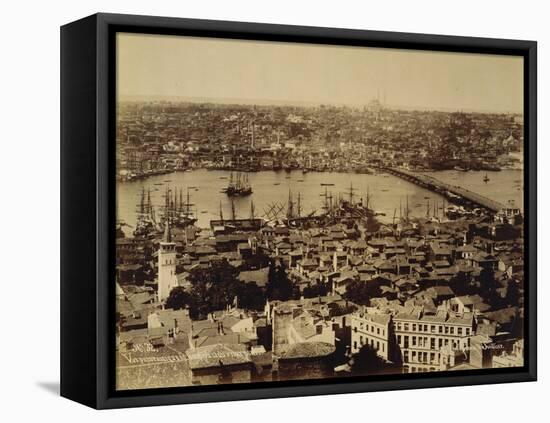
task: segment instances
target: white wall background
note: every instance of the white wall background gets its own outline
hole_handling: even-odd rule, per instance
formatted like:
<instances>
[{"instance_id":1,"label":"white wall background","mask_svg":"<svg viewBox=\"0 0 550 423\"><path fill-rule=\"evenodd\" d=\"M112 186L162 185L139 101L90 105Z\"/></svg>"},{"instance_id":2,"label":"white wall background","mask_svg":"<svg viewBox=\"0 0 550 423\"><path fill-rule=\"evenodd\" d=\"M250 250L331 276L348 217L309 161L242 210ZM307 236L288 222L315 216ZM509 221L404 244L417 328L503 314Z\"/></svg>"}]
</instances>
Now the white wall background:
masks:
<instances>
[{"instance_id":1,"label":"white wall background","mask_svg":"<svg viewBox=\"0 0 550 423\"><path fill-rule=\"evenodd\" d=\"M436 420L448 423L468 421L524 421L547 412L548 370L548 337L542 333L549 324L547 279L549 275L547 260L550 250L543 241L550 239L547 211L550 204L544 185L550 182L549 126L550 36L547 5L545 1L467 0L448 2L434 0L322 1L276 0L268 1L221 0L179 1L144 0L21 1L2 3L0 82L1 129L0 133L1 211L0 247L2 251L0 262L1 305L0 358L0 420L7 421L73 419L79 422L96 420L113 421L231 421L372 421L382 420L411 422ZM472 36L529 39L539 42L539 263L539 382L532 383L331 396L95 412L57 396L59 376L59 109L59 25L99 11L212 19Z\"/></svg>"}]
</instances>

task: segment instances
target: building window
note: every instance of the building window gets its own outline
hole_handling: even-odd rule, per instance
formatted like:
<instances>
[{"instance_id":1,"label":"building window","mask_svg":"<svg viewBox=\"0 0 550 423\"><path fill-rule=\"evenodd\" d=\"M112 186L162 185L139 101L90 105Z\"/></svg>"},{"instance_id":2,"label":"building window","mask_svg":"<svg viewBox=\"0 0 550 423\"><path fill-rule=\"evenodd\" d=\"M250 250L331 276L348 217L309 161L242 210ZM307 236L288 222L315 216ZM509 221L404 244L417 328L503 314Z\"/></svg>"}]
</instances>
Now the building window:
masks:
<instances>
[{"instance_id":1,"label":"building window","mask_svg":"<svg viewBox=\"0 0 550 423\"><path fill-rule=\"evenodd\" d=\"M435 333L436 332L435 325L431 325L430 329L431 333Z\"/></svg>"},{"instance_id":2,"label":"building window","mask_svg":"<svg viewBox=\"0 0 550 423\"><path fill-rule=\"evenodd\" d=\"M462 328L460 327L456 329L458 330L457 331L458 335L462 335Z\"/></svg>"},{"instance_id":3,"label":"building window","mask_svg":"<svg viewBox=\"0 0 550 423\"><path fill-rule=\"evenodd\" d=\"M450 334L454 334L454 330L455 328L454 327L450 327Z\"/></svg>"},{"instance_id":4,"label":"building window","mask_svg":"<svg viewBox=\"0 0 550 423\"><path fill-rule=\"evenodd\" d=\"M404 330L407 331L409 330L409 326L408 323L405 323L404 326Z\"/></svg>"},{"instance_id":5,"label":"building window","mask_svg":"<svg viewBox=\"0 0 550 423\"><path fill-rule=\"evenodd\" d=\"M412 336L412 345L415 346L416 346L416 336Z\"/></svg>"},{"instance_id":6,"label":"building window","mask_svg":"<svg viewBox=\"0 0 550 423\"><path fill-rule=\"evenodd\" d=\"M416 330L416 324L412 324L412 331L415 332Z\"/></svg>"},{"instance_id":7,"label":"building window","mask_svg":"<svg viewBox=\"0 0 550 423\"><path fill-rule=\"evenodd\" d=\"M402 346L401 345L401 335L397 335L397 341L398 345Z\"/></svg>"},{"instance_id":8,"label":"building window","mask_svg":"<svg viewBox=\"0 0 550 423\"><path fill-rule=\"evenodd\" d=\"M377 335L380 335L380 328L377 328L377 332L376 330Z\"/></svg>"},{"instance_id":9,"label":"building window","mask_svg":"<svg viewBox=\"0 0 550 423\"><path fill-rule=\"evenodd\" d=\"M438 326L438 332L441 333L442 333L442 326Z\"/></svg>"},{"instance_id":10,"label":"building window","mask_svg":"<svg viewBox=\"0 0 550 423\"><path fill-rule=\"evenodd\" d=\"M435 338L431 337L433 338L430 338L430 349L434 350L435 348Z\"/></svg>"},{"instance_id":11,"label":"building window","mask_svg":"<svg viewBox=\"0 0 550 423\"><path fill-rule=\"evenodd\" d=\"M470 330L471 329L467 328L465 330L467 336L471 335L470 334Z\"/></svg>"}]
</instances>

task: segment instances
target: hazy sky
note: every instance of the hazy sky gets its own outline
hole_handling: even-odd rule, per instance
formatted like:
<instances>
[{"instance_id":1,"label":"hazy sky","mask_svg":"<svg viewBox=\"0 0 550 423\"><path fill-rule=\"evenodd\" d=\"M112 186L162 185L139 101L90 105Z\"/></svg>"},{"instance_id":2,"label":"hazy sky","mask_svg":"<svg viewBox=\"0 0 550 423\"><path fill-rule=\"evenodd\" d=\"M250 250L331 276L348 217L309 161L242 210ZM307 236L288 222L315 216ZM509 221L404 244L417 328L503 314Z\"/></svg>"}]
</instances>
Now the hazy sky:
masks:
<instances>
[{"instance_id":1,"label":"hazy sky","mask_svg":"<svg viewBox=\"0 0 550 423\"><path fill-rule=\"evenodd\" d=\"M387 104L391 106L506 112L521 112L523 108L523 58L509 56L430 52L374 48L231 40L174 36L130 34L118 34L117 85L120 100L130 97L186 97L222 100L241 99L248 102L300 102L334 104L365 105L379 93L382 102L385 92Z\"/></svg>"}]
</instances>

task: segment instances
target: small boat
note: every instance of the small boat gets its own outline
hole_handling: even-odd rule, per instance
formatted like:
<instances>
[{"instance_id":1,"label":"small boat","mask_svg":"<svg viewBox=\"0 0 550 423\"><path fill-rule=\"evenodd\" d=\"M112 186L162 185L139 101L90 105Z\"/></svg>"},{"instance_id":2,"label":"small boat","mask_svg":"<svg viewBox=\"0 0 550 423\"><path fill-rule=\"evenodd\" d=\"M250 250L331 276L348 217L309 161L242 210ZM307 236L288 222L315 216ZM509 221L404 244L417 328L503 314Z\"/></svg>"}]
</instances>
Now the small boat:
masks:
<instances>
[{"instance_id":1,"label":"small boat","mask_svg":"<svg viewBox=\"0 0 550 423\"><path fill-rule=\"evenodd\" d=\"M486 173L483 179L484 182L486 183L491 180L489 178L487 174L487 173Z\"/></svg>"},{"instance_id":2,"label":"small boat","mask_svg":"<svg viewBox=\"0 0 550 423\"><path fill-rule=\"evenodd\" d=\"M298 182L304 182L304 180L302 179L298 180L296 181Z\"/></svg>"},{"instance_id":3,"label":"small boat","mask_svg":"<svg viewBox=\"0 0 550 423\"><path fill-rule=\"evenodd\" d=\"M166 183L171 182L173 181L169 180L165 180L164 182Z\"/></svg>"},{"instance_id":4,"label":"small boat","mask_svg":"<svg viewBox=\"0 0 550 423\"><path fill-rule=\"evenodd\" d=\"M333 186L336 184L332 183L322 183L319 185L324 186Z\"/></svg>"},{"instance_id":5,"label":"small boat","mask_svg":"<svg viewBox=\"0 0 550 423\"><path fill-rule=\"evenodd\" d=\"M200 212L203 214L208 213L208 211L206 210Z\"/></svg>"},{"instance_id":6,"label":"small boat","mask_svg":"<svg viewBox=\"0 0 550 423\"><path fill-rule=\"evenodd\" d=\"M424 199L430 199L430 197L426 196L425 195Z\"/></svg>"},{"instance_id":7,"label":"small boat","mask_svg":"<svg viewBox=\"0 0 550 423\"><path fill-rule=\"evenodd\" d=\"M280 185L280 183L274 183L274 185Z\"/></svg>"},{"instance_id":8,"label":"small boat","mask_svg":"<svg viewBox=\"0 0 550 423\"><path fill-rule=\"evenodd\" d=\"M386 192L390 190L388 189L381 189L382 192Z\"/></svg>"},{"instance_id":9,"label":"small boat","mask_svg":"<svg viewBox=\"0 0 550 423\"><path fill-rule=\"evenodd\" d=\"M164 184L162 183L154 183L154 185L161 186Z\"/></svg>"}]
</instances>

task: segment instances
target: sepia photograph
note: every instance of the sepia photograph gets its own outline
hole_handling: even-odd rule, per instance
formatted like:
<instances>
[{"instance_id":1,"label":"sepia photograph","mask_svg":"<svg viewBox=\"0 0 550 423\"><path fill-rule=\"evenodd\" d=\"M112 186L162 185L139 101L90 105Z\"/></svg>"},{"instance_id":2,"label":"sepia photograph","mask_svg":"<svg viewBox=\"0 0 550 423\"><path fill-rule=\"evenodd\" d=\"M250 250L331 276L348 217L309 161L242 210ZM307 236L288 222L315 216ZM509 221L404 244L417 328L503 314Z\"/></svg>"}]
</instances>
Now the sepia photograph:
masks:
<instances>
[{"instance_id":1,"label":"sepia photograph","mask_svg":"<svg viewBox=\"0 0 550 423\"><path fill-rule=\"evenodd\" d=\"M320 44L116 32L116 184L116 270L109 288L116 299L115 385L117 391L269 382L342 379L351 381L358 377L483 370L524 366L524 187L524 60L522 56Z\"/></svg>"}]
</instances>

